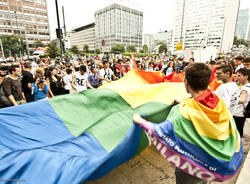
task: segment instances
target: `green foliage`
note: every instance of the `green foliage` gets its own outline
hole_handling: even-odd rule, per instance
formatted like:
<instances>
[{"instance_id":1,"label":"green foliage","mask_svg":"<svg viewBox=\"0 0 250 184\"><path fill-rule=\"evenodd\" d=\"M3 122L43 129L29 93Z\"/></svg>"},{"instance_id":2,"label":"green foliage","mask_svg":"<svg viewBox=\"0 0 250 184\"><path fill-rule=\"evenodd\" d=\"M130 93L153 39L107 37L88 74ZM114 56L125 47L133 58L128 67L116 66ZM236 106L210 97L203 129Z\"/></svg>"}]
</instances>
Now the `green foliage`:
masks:
<instances>
[{"instance_id":1,"label":"green foliage","mask_svg":"<svg viewBox=\"0 0 250 184\"><path fill-rule=\"evenodd\" d=\"M165 44L161 44L159 48L159 53L163 53L164 49L166 54L168 49L166 44L164 43Z\"/></svg>"},{"instance_id":2,"label":"green foliage","mask_svg":"<svg viewBox=\"0 0 250 184\"><path fill-rule=\"evenodd\" d=\"M83 51L84 55L85 53L89 53L89 46L88 45L84 45L83 47Z\"/></svg>"},{"instance_id":3,"label":"green foliage","mask_svg":"<svg viewBox=\"0 0 250 184\"><path fill-rule=\"evenodd\" d=\"M133 45L131 45L127 47L126 50L128 52L136 52L136 47Z\"/></svg>"},{"instance_id":4,"label":"green foliage","mask_svg":"<svg viewBox=\"0 0 250 184\"><path fill-rule=\"evenodd\" d=\"M60 51L58 47L58 45L56 41L51 42L49 43L47 48L48 52L48 56L51 58L54 58L60 55Z\"/></svg>"},{"instance_id":5,"label":"green foliage","mask_svg":"<svg viewBox=\"0 0 250 184\"><path fill-rule=\"evenodd\" d=\"M37 40L34 44L35 48L41 47L45 47L45 46L41 40Z\"/></svg>"},{"instance_id":6,"label":"green foliage","mask_svg":"<svg viewBox=\"0 0 250 184\"><path fill-rule=\"evenodd\" d=\"M142 49L144 52L145 53L149 52L148 51L148 46L147 45L143 45Z\"/></svg>"},{"instance_id":7,"label":"green foliage","mask_svg":"<svg viewBox=\"0 0 250 184\"><path fill-rule=\"evenodd\" d=\"M80 54L80 52L77 46L73 45L75 46L73 46L70 48L70 52L72 52L74 54Z\"/></svg>"},{"instance_id":8,"label":"green foliage","mask_svg":"<svg viewBox=\"0 0 250 184\"><path fill-rule=\"evenodd\" d=\"M162 41L159 41L155 44L157 45L161 45L166 44L166 43Z\"/></svg>"},{"instance_id":9,"label":"green foliage","mask_svg":"<svg viewBox=\"0 0 250 184\"><path fill-rule=\"evenodd\" d=\"M96 48L95 51L96 54L100 54L101 52L102 51L98 48Z\"/></svg>"},{"instance_id":10,"label":"green foliage","mask_svg":"<svg viewBox=\"0 0 250 184\"><path fill-rule=\"evenodd\" d=\"M236 35L234 38L234 45L238 45L236 46L241 45L246 45L247 46L246 40L242 39L238 39L238 38Z\"/></svg>"},{"instance_id":11,"label":"green foliage","mask_svg":"<svg viewBox=\"0 0 250 184\"><path fill-rule=\"evenodd\" d=\"M125 52L125 48L124 45L120 44L116 45L111 48L111 52L116 54L123 53Z\"/></svg>"},{"instance_id":12,"label":"green foliage","mask_svg":"<svg viewBox=\"0 0 250 184\"><path fill-rule=\"evenodd\" d=\"M3 48L5 55L5 56L9 56L11 55L13 56L17 54L18 55L20 55L20 53L24 53L23 52L26 48L26 44L23 38L16 35L4 35L0 36L1 41L2 39Z\"/></svg>"}]
</instances>

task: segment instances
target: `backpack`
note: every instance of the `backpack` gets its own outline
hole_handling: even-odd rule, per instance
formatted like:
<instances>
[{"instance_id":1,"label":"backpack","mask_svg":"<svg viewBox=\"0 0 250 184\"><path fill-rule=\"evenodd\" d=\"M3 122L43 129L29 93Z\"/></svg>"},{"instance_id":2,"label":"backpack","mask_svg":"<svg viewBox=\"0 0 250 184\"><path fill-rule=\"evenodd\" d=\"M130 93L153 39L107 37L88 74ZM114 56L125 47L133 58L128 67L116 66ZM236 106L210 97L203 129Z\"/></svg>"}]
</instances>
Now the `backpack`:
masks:
<instances>
[{"instance_id":1,"label":"backpack","mask_svg":"<svg viewBox=\"0 0 250 184\"><path fill-rule=\"evenodd\" d=\"M3 82L0 86L0 105L1 103L4 107L8 107L13 105L11 101L10 101L6 95L3 87Z\"/></svg>"}]
</instances>

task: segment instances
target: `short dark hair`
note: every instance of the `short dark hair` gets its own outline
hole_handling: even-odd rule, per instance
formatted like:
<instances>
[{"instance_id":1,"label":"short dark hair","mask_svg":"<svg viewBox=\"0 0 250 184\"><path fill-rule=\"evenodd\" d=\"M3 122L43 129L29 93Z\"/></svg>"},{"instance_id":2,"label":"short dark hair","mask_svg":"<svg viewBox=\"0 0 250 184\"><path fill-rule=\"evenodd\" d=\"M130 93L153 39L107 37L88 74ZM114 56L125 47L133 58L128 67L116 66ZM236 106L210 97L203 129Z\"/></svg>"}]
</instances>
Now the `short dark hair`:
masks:
<instances>
[{"instance_id":1,"label":"short dark hair","mask_svg":"<svg viewBox=\"0 0 250 184\"><path fill-rule=\"evenodd\" d=\"M244 57L240 56L238 56L234 59L237 60L243 61L244 59Z\"/></svg>"},{"instance_id":2,"label":"short dark hair","mask_svg":"<svg viewBox=\"0 0 250 184\"><path fill-rule=\"evenodd\" d=\"M216 66L216 70L218 70L222 69L223 73L225 73L229 72L231 77L232 75L233 70L232 67L229 65L221 65L217 67Z\"/></svg>"},{"instance_id":3,"label":"short dark hair","mask_svg":"<svg viewBox=\"0 0 250 184\"><path fill-rule=\"evenodd\" d=\"M72 73L72 69L68 68L67 67L66 72L67 74L71 74Z\"/></svg>"},{"instance_id":4,"label":"short dark hair","mask_svg":"<svg viewBox=\"0 0 250 184\"><path fill-rule=\"evenodd\" d=\"M8 69L10 74L12 74L13 71L15 71L17 70L15 69L20 67L17 65L11 65L11 67L10 65Z\"/></svg>"},{"instance_id":5,"label":"short dark hair","mask_svg":"<svg viewBox=\"0 0 250 184\"><path fill-rule=\"evenodd\" d=\"M24 68L32 68L31 63L30 62L26 62L23 64Z\"/></svg>"},{"instance_id":6,"label":"short dark hair","mask_svg":"<svg viewBox=\"0 0 250 184\"><path fill-rule=\"evenodd\" d=\"M191 59L194 63L195 61L195 59L194 58L190 58L190 61Z\"/></svg>"},{"instance_id":7,"label":"short dark hair","mask_svg":"<svg viewBox=\"0 0 250 184\"><path fill-rule=\"evenodd\" d=\"M246 57L248 58L245 58L243 62L246 63L250 63L250 57Z\"/></svg>"},{"instance_id":8,"label":"short dark hair","mask_svg":"<svg viewBox=\"0 0 250 184\"><path fill-rule=\"evenodd\" d=\"M81 65L79 69L80 71L85 72L87 71L87 69L85 65Z\"/></svg>"},{"instance_id":9,"label":"short dark hair","mask_svg":"<svg viewBox=\"0 0 250 184\"><path fill-rule=\"evenodd\" d=\"M207 89L210 82L211 77L212 73L212 69L210 67L203 63L195 63L193 64L188 66L185 72L185 78L192 89L196 91L202 90L206 90Z\"/></svg>"},{"instance_id":10,"label":"short dark hair","mask_svg":"<svg viewBox=\"0 0 250 184\"><path fill-rule=\"evenodd\" d=\"M110 62L108 60L104 60L103 63L104 66L107 62L108 63Z\"/></svg>"},{"instance_id":11,"label":"short dark hair","mask_svg":"<svg viewBox=\"0 0 250 184\"><path fill-rule=\"evenodd\" d=\"M241 73L243 76L248 76L248 81L250 81L250 73L249 69L246 68L242 68L238 70L237 73Z\"/></svg>"}]
</instances>

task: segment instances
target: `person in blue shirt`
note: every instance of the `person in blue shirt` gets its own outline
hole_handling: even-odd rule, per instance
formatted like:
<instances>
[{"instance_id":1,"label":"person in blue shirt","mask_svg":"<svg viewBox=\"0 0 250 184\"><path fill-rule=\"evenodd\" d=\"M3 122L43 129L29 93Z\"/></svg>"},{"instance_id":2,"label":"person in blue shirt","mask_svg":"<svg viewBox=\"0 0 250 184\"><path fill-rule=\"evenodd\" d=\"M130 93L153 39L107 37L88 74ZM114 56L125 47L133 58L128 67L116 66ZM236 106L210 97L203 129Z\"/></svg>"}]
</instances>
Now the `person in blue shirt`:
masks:
<instances>
[{"instance_id":1,"label":"person in blue shirt","mask_svg":"<svg viewBox=\"0 0 250 184\"><path fill-rule=\"evenodd\" d=\"M90 73L88 77L88 80L90 83L94 88L98 88L100 86L99 73L94 66L91 66L90 71Z\"/></svg>"},{"instance_id":2,"label":"person in blue shirt","mask_svg":"<svg viewBox=\"0 0 250 184\"><path fill-rule=\"evenodd\" d=\"M32 91L34 95L34 100L36 101L41 100L49 97L47 96L48 92L48 85L46 83L45 77L41 75L37 75L35 78L35 83L32 84Z\"/></svg>"}]
</instances>

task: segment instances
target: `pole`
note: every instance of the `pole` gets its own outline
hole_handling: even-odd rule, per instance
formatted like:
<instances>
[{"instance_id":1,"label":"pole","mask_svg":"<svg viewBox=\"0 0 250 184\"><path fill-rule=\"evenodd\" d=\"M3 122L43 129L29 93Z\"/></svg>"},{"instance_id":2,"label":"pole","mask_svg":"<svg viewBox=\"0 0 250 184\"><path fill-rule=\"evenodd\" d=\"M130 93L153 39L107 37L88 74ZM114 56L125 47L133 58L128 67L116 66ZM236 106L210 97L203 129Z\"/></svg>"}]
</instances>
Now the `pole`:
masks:
<instances>
[{"instance_id":1,"label":"pole","mask_svg":"<svg viewBox=\"0 0 250 184\"><path fill-rule=\"evenodd\" d=\"M66 27L65 17L64 6L62 6L63 19L64 27L64 39L67 39ZM64 49L66 52L66 56L68 56L68 49L64 47ZM67 40L67 41L68 41L69 40Z\"/></svg>"},{"instance_id":2,"label":"pole","mask_svg":"<svg viewBox=\"0 0 250 184\"><path fill-rule=\"evenodd\" d=\"M5 58L3 47L2 40L0 38L0 42L2 54L3 58Z\"/></svg>"},{"instance_id":3,"label":"pole","mask_svg":"<svg viewBox=\"0 0 250 184\"><path fill-rule=\"evenodd\" d=\"M15 15L16 23L17 30L19 30L17 19L17 11L14 11ZM19 36L18 40L20 44L21 48L22 51L22 46L20 38L21 36L21 29L19 32ZM20 53L19 52L21 58L21 51L19 51Z\"/></svg>"},{"instance_id":4,"label":"pole","mask_svg":"<svg viewBox=\"0 0 250 184\"><path fill-rule=\"evenodd\" d=\"M58 26L58 30L60 34L59 33L59 37L58 40L59 38L60 48L60 55L62 58L63 52L63 47L61 37L62 36L61 33L60 22L58 9L58 5L57 0L55 0L56 9L57 19Z\"/></svg>"},{"instance_id":5,"label":"pole","mask_svg":"<svg viewBox=\"0 0 250 184\"><path fill-rule=\"evenodd\" d=\"M225 28L225 24L226 20L225 17L221 17L223 20L224 21L222 33L221 43L220 50L220 55L222 51L223 42L224 32Z\"/></svg>"}]
</instances>

